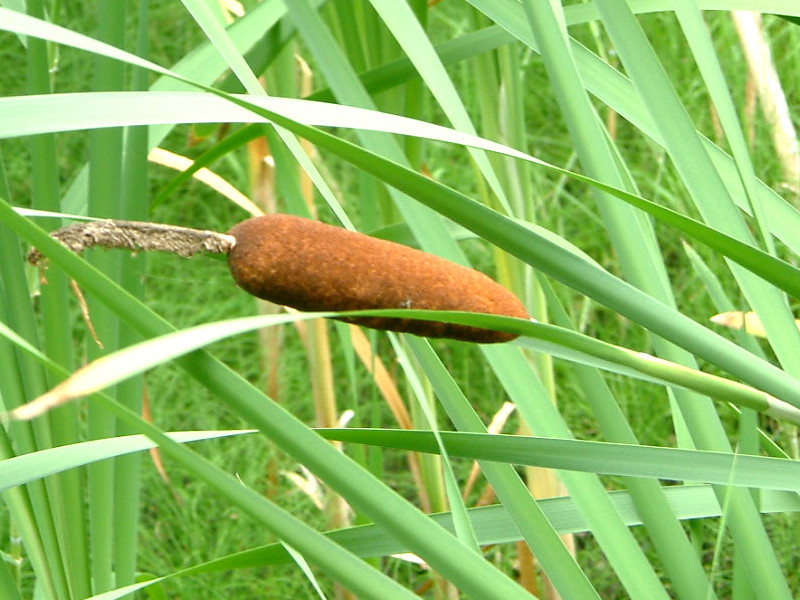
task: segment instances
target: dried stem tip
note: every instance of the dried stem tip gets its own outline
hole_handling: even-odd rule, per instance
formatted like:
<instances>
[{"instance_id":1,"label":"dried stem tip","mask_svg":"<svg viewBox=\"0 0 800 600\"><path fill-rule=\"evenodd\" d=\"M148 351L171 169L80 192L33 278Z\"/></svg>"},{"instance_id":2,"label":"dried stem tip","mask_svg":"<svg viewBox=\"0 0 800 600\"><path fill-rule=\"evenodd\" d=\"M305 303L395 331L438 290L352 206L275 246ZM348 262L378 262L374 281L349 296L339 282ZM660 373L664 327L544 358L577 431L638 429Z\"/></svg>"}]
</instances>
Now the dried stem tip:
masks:
<instances>
[{"instance_id":1,"label":"dried stem tip","mask_svg":"<svg viewBox=\"0 0 800 600\"><path fill-rule=\"evenodd\" d=\"M237 242L229 254L229 266L236 283L246 291L260 298L305 311L335 311L406 308L484 313L529 319L529 315L520 300L512 293L482 273L406 246L290 215L275 214L250 219L239 224L229 231ZM461 325L412 319L359 317L350 321L369 327L407 332L429 337L445 337L483 343L506 342L516 335Z\"/></svg>"},{"instance_id":2,"label":"dried stem tip","mask_svg":"<svg viewBox=\"0 0 800 600\"><path fill-rule=\"evenodd\" d=\"M155 250L169 252L188 257L201 252L220 253L227 253L236 242L231 236L212 231L191 229L177 226L146 222L115 220L100 220L73 224L54 231L50 235L75 252L80 254L84 249L98 246L108 248L120 248L135 251ZM37 249L32 249L28 255L28 261L34 265L39 264L43 257Z\"/></svg>"}]
</instances>

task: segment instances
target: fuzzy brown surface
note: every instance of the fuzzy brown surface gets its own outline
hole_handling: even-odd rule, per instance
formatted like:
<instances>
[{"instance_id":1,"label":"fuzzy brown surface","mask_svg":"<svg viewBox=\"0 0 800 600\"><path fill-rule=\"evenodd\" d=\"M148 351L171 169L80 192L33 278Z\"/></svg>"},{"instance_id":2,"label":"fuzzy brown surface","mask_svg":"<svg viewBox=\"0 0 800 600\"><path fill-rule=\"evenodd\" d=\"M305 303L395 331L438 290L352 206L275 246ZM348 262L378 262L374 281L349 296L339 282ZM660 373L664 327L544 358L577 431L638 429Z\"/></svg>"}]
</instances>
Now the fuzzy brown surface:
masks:
<instances>
[{"instance_id":1,"label":"fuzzy brown surface","mask_svg":"<svg viewBox=\"0 0 800 600\"><path fill-rule=\"evenodd\" d=\"M482 273L409 247L292 215L275 214L253 218L238 224L227 233L236 239L236 244L229 254L229 266L236 283L244 290L257 297L304 311L339 311L402 308L475 312L529 319L529 315L520 300L512 293ZM444 337L483 343L506 342L517 335L461 325L432 321L392 318L353 318L348 321L369 327L411 333L428 337Z\"/></svg>"}]
</instances>

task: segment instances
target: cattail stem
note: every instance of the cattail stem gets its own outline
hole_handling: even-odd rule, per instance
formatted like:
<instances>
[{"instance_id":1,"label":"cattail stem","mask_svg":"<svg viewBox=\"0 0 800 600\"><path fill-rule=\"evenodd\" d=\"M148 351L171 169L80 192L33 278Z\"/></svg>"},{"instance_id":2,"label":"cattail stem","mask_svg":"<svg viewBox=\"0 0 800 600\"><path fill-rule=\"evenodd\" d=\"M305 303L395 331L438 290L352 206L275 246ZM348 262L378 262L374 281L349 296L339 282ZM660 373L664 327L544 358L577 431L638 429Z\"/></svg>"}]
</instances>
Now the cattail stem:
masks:
<instances>
[{"instance_id":1,"label":"cattail stem","mask_svg":"<svg viewBox=\"0 0 800 600\"><path fill-rule=\"evenodd\" d=\"M187 257L203 252L227 254L235 245L236 241L233 236L209 230L201 230L156 223L119 220L99 220L72 224L52 232L51 236L76 253L80 253L87 248L97 247L127 249L135 252L154 250L168 252ZM40 252L34 248L28 254L28 261L34 265L39 265L43 258Z\"/></svg>"}]
</instances>

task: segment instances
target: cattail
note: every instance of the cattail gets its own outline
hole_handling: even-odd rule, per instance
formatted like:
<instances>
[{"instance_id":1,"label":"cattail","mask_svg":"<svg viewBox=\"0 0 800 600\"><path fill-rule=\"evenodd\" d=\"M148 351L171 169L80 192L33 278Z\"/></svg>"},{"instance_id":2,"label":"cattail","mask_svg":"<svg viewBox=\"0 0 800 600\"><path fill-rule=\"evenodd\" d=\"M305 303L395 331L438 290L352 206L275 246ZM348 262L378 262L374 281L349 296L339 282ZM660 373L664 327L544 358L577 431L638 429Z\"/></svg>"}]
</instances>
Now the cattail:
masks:
<instances>
[{"instance_id":1,"label":"cattail","mask_svg":"<svg viewBox=\"0 0 800 600\"><path fill-rule=\"evenodd\" d=\"M515 295L482 273L456 264L442 258L406 246L291 215L275 214L248 219L227 232L236 241L228 256L230 269L234 279L241 288L257 297L304 311L345 311L375 309L413 309L474 312L530 319L527 311ZM428 337L444 337L483 343L506 342L517 335L463 325L413 319L374 317L359 317L346 320L367 327L411 333Z\"/></svg>"},{"instance_id":2,"label":"cattail","mask_svg":"<svg viewBox=\"0 0 800 600\"><path fill-rule=\"evenodd\" d=\"M515 295L483 274L433 255L398 244L291 215L275 214L250 219L235 226L228 234L146 222L107 220L73 224L52 232L51 236L78 254L87 248L98 247L167 251L189 257L199 252L228 253L230 270L236 283L246 291L260 298L305 311L349 311L379 309L411 309L472 312L529 319L527 311ZM470 326L409 318L355 317L344 320L372 328L406 332L428 337L444 337L482 343L506 342L518 335ZM32 264L46 267L46 262L36 248L27 257Z\"/></svg>"}]
</instances>

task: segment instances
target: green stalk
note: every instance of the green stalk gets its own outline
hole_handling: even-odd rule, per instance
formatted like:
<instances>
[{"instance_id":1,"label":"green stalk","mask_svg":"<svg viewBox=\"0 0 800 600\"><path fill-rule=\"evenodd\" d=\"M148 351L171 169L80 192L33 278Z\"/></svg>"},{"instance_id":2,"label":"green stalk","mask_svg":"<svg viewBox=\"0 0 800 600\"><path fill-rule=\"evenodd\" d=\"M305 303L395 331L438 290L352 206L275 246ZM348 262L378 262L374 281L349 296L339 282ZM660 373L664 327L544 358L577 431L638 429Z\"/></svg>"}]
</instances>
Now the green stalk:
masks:
<instances>
[{"instance_id":1,"label":"green stalk","mask_svg":"<svg viewBox=\"0 0 800 600\"><path fill-rule=\"evenodd\" d=\"M27 487L10 490L3 494L3 500L9 512L11 532L22 539L35 574L38 578L45 597L51 600L56 600L58 594L52 571L47 567L51 556L44 550L43 539L50 530L40 533L30 497L40 499L46 494L42 482L38 481ZM35 326L33 314L27 293L27 285L22 266L22 254L12 231L0 222L0 264L6 265L0 271L0 322L7 323L24 337L35 338ZM42 369L31 361L31 357L15 352L11 345L3 339L0 343L0 364L4 365L4 375L0 380L0 396L6 410L26 402L25 382L42 390L46 389ZM14 456L10 434L15 441L18 452L29 452L37 450L31 425L19 423L10 426L8 432L0 426L0 459ZM7 196L9 192L5 174L3 157L0 151L0 195ZM14 586L14 592L9 592L9 598L18 592ZM17 568L17 583L21 577Z\"/></svg>"},{"instance_id":2,"label":"green stalk","mask_svg":"<svg viewBox=\"0 0 800 600\"><path fill-rule=\"evenodd\" d=\"M488 139L497 140L501 139L497 114L498 92L500 85L494 55L490 52L483 52L471 60L475 83L477 90L477 99L480 110L480 125L481 135ZM487 19L475 9L471 9L468 13L471 26L476 29L485 28L488 24ZM492 160L495 165L499 164L499 157L492 156Z\"/></svg>"},{"instance_id":3,"label":"green stalk","mask_svg":"<svg viewBox=\"0 0 800 600\"><path fill-rule=\"evenodd\" d=\"M116 585L122 586L134 583L137 570L139 512L142 458L138 453L118 458L114 472L113 491L114 504L113 521L113 550ZM148 127L139 127L127 129L125 140L125 161L123 167L123 195L120 209L122 218L129 220L146 220L148 215ZM144 273L146 265L146 253L135 259L128 255L121 256L121 285L137 297L144 297ZM119 384L118 391L120 402L136 414L141 414L144 391L144 377L136 377ZM143 1L138 4L136 54L146 58L149 53L149 2ZM136 90L146 90L149 84L149 74L147 70L134 67L131 73L131 89ZM119 342L121 347L129 346L141 340L141 336L127 325L120 323ZM117 423L116 429L118 436L133 432L125 423Z\"/></svg>"},{"instance_id":4,"label":"green stalk","mask_svg":"<svg viewBox=\"0 0 800 600\"><path fill-rule=\"evenodd\" d=\"M424 85L418 77L408 82L404 87L404 107L402 114L409 117L425 121L429 120ZM421 171L424 161L424 140L410 136L404 139L405 154L413 168ZM410 5L423 30L427 27L428 10L426 0L410 0Z\"/></svg>"},{"instance_id":5,"label":"green stalk","mask_svg":"<svg viewBox=\"0 0 800 600\"><path fill-rule=\"evenodd\" d=\"M30 487L31 500L38 523L44 549L48 555L48 574L40 573L43 578L52 577L55 582L57 597L66 599L71 595L83 597L90 593L87 564L86 539L83 528L83 504L80 489L80 473L70 473L43 484ZM48 354L67 365L74 364L69 323L64 317L64 307L68 306L67 279L61 274L54 274L49 286L41 294L42 315L44 342ZM54 135L40 135L30 139L32 191L32 206L46 210L60 210L60 197L55 139ZM54 443L67 443L77 438L75 408L69 408L55 413L35 426L38 448L46 447ZM51 92L50 67L47 44L43 40L30 39L28 45L28 62L27 79L29 94L46 94ZM43 0L34 0L27 4L28 14L41 19L46 18ZM16 309L24 327L33 336L33 322L29 320L29 309ZM33 386L48 385L40 374L28 381ZM18 300L15 305L29 304L20 297L27 285L15 290ZM27 392L37 394L43 389L34 387Z\"/></svg>"},{"instance_id":6,"label":"green stalk","mask_svg":"<svg viewBox=\"0 0 800 600\"><path fill-rule=\"evenodd\" d=\"M370 45L375 41L375 35L370 35L366 25L366 12L365 0L337 0L329 3L326 9L329 16L329 22L337 40L342 46L352 65L360 72L366 70L371 64L380 63L375 47Z\"/></svg>"},{"instance_id":7,"label":"green stalk","mask_svg":"<svg viewBox=\"0 0 800 600\"><path fill-rule=\"evenodd\" d=\"M429 380L422 377L418 364L409 355L405 347L396 341L393 345L399 361L404 370L408 381L409 393L415 399L410 402L409 411L413 428L439 431L437 408ZM424 489L420 491L421 502L425 510L434 513L446 511L450 508L444 478L442 455L419 454L417 458L419 467L420 478ZM453 511L464 508L460 496L451 500L459 503L453 506Z\"/></svg>"},{"instance_id":8,"label":"green stalk","mask_svg":"<svg viewBox=\"0 0 800 600\"><path fill-rule=\"evenodd\" d=\"M384 32L377 19L374 11L366 0L339 0L329 4L329 25L338 43L342 48L354 70L361 72L383 63L382 57L384 42L378 32ZM396 208L392 204L385 188L369 176L359 172L357 185L360 222L363 229L370 231L394 222L398 219ZM394 96L381 94L380 98L384 103Z\"/></svg>"},{"instance_id":9,"label":"green stalk","mask_svg":"<svg viewBox=\"0 0 800 600\"><path fill-rule=\"evenodd\" d=\"M89 482L90 530L93 586L95 593L107 591L115 587L114 542L115 501L114 496L115 464L112 460L89 466ZM122 130L116 128L90 131L89 136L89 214L98 217L119 217L122 198L122 158L123 153ZM93 359L119 347L119 320L109 308L90 296L88 300L93 324L104 349L89 341L88 355ZM98 22L97 38L118 47L125 47L126 2L110 2L100 1L96 3ZM124 89L124 66L117 61L97 56L94 61L95 75L92 89L97 91ZM116 429L113 416L108 411L90 410L88 420L89 438L96 439L113 436ZM90 258L92 264L107 274L115 281L119 281L122 273L122 261L119 253L94 253ZM136 400L126 400L127 405Z\"/></svg>"},{"instance_id":10,"label":"green stalk","mask_svg":"<svg viewBox=\"0 0 800 600\"><path fill-rule=\"evenodd\" d=\"M14 488L3 493L2 498L10 517L10 528L13 533L21 538L35 575L46 598L55 600L58 596L54 574L48 565L53 556L45 550L43 539L47 537L47 530L43 536L39 530L39 522L34 513L31 498L38 499L44 495L44 487L42 481L36 481L25 487ZM0 396L4 401L6 409L12 406L21 404L25 398L21 364L26 357L16 353L11 345L5 339L0 342L0 364L4 364L4 377L0 378ZM18 447L30 447L31 451L35 450L30 424L17 423L10 426L8 431L0 426L0 460L15 456L11 438L16 441ZM0 322L12 322L5 310L4 304L0 302ZM0 270L0 289L6 286ZM4 238L1 231L6 228L0 225L0 238ZM5 238L13 239L10 230ZM4 255L0 250L0 262ZM50 521L47 526L53 527Z\"/></svg>"}]
</instances>

